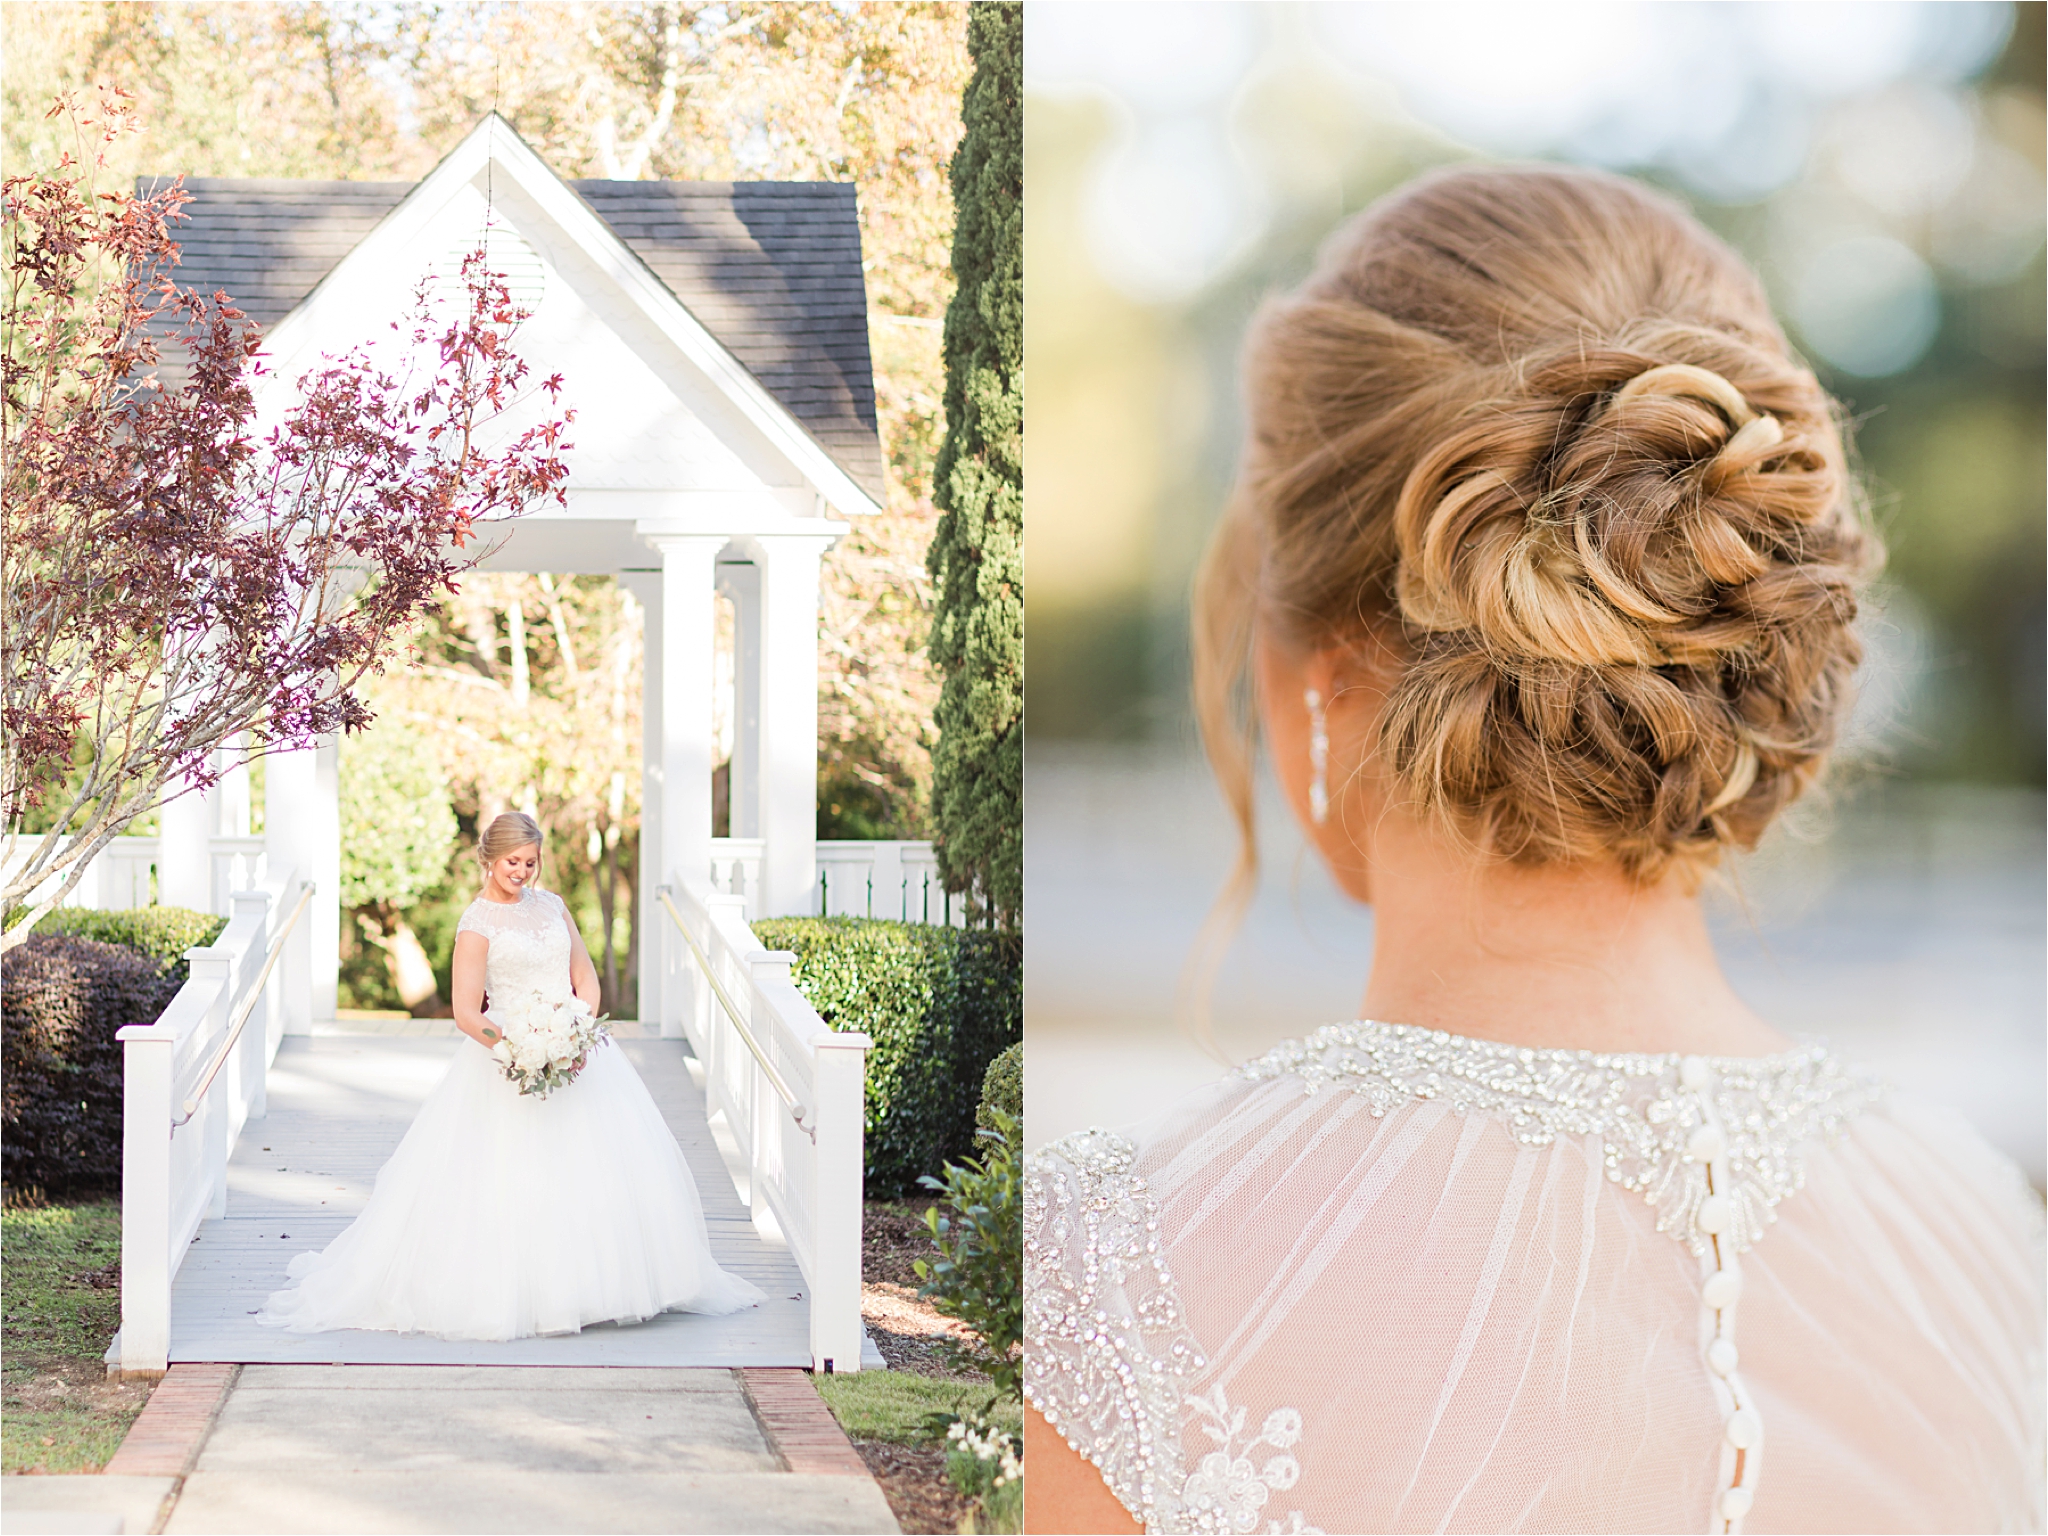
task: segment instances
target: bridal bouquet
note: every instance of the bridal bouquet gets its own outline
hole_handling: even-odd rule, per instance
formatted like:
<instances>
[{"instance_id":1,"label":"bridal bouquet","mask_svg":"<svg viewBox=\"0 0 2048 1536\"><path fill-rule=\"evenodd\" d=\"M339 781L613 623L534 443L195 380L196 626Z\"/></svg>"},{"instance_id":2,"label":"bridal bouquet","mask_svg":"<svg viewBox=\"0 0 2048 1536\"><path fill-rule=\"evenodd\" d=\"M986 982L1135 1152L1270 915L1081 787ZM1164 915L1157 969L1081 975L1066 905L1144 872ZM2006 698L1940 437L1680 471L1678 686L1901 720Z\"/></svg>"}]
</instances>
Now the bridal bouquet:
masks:
<instances>
[{"instance_id":1,"label":"bridal bouquet","mask_svg":"<svg viewBox=\"0 0 2048 1536\"><path fill-rule=\"evenodd\" d=\"M490 1021L499 1027L502 1037L490 1050L505 1078L517 1086L521 1094L545 1095L573 1081L587 1063L589 1052L608 1040L607 1016L594 1015L587 1004L573 995L557 998L536 992L491 1000Z\"/></svg>"}]
</instances>

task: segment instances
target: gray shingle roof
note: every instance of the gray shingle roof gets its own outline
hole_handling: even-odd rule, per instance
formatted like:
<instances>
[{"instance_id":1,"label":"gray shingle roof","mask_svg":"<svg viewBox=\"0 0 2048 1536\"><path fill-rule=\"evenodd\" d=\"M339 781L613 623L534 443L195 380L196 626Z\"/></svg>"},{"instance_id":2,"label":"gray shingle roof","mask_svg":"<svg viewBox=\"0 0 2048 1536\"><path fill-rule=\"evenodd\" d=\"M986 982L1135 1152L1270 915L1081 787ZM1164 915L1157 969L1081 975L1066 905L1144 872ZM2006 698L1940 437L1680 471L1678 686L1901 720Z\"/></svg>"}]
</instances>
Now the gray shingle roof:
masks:
<instances>
[{"instance_id":1,"label":"gray shingle roof","mask_svg":"<svg viewBox=\"0 0 2048 1536\"><path fill-rule=\"evenodd\" d=\"M580 180L569 183L687 308L878 502L884 496L854 185L847 183L749 182L635 182ZM257 323L269 328L282 319L412 191L413 183L187 177L179 282L203 292L224 291Z\"/></svg>"}]
</instances>

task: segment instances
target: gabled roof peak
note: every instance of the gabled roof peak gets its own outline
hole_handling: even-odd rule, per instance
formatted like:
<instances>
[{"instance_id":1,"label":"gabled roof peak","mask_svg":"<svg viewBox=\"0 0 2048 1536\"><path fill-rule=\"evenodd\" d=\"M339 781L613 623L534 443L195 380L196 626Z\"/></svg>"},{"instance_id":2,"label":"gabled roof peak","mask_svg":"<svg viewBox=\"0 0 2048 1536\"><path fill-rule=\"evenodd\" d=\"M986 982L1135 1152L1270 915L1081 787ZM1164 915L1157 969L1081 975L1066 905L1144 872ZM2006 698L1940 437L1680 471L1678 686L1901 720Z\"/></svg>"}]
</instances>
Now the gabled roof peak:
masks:
<instances>
[{"instance_id":1,"label":"gabled roof peak","mask_svg":"<svg viewBox=\"0 0 2048 1536\"><path fill-rule=\"evenodd\" d=\"M645 269L658 289L733 360L873 507L885 500L855 194L851 183L562 181L545 168L504 119L488 113L426 181L468 183L494 162L573 190L574 202ZM180 282L203 291L222 290L267 330L283 323L354 250L427 182L188 177Z\"/></svg>"}]
</instances>

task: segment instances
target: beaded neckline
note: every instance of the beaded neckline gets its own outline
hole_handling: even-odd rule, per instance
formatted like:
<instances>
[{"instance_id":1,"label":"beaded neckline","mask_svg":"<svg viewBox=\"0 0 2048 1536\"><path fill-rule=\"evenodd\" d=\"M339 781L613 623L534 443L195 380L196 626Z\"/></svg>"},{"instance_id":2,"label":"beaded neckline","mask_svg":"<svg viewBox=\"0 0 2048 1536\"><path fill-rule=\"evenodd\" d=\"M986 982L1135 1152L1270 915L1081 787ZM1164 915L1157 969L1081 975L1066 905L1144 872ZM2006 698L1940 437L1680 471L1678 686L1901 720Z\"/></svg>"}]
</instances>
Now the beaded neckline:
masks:
<instances>
[{"instance_id":1,"label":"beaded neckline","mask_svg":"<svg viewBox=\"0 0 2048 1536\"><path fill-rule=\"evenodd\" d=\"M1324 1027L1303 1040L1286 1042L1238 1069L1236 1077L1251 1082L1294 1077L1310 1095L1330 1086L1358 1093L1376 1117L1418 1101L1446 1101L1454 1113L1500 1116L1518 1141L1533 1148L1564 1138L1597 1137L1608 1179L1642 1196L1658 1213L1657 1225L1703 1256L1719 1241L1739 1253L1752 1245L1775 1218L1774 1206L1804 1184L1802 1146L1816 1138L1832 1141L1850 1119L1885 1091L1878 1079L1850 1072L1818 1041L1765 1058L1706 1057L1664 1053L1609 1053L1516 1046L1412 1026L1361 1021ZM1703 1155L1702 1132L1716 1126L1725 1148L1717 1160ZM1708 1161L1722 1163L1729 1175L1718 1190L1709 1181Z\"/></svg>"}]
</instances>

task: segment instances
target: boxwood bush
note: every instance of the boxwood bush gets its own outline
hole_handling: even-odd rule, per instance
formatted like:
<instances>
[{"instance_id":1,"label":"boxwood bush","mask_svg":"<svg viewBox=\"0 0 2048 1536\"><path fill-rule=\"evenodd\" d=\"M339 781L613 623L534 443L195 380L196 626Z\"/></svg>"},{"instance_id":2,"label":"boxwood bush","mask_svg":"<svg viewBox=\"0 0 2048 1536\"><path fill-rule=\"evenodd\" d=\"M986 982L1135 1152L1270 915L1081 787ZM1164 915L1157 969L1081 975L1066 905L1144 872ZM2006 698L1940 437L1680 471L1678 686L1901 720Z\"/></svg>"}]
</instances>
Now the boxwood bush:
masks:
<instances>
[{"instance_id":1,"label":"boxwood bush","mask_svg":"<svg viewBox=\"0 0 2048 1536\"><path fill-rule=\"evenodd\" d=\"M54 1196L116 1191L120 1181L123 1108L123 1049L114 1036L124 1024L152 1022L177 993L182 979L153 957L127 945L68 935L35 933L7 957L0 979L0 1168L10 1189L40 1188Z\"/></svg>"},{"instance_id":2,"label":"boxwood bush","mask_svg":"<svg viewBox=\"0 0 2048 1536\"><path fill-rule=\"evenodd\" d=\"M190 968L184 958L185 949L210 945L228 923L225 917L175 906L150 906L134 909L102 911L80 908L58 908L47 915L35 926L35 934L75 936L128 946L153 960L159 968L182 984Z\"/></svg>"},{"instance_id":3,"label":"boxwood bush","mask_svg":"<svg viewBox=\"0 0 2048 1536\"><path fill-rule=\"evenodd\" d=\"M793 979L801 992L834 1030L865 1032L876 1042L867 1063L865 1132L867 1192L872 1198L915 1195L918 1179L975 1153L976 1113L989 1063L1022 1035L1021 944L1012 934L883 920L840 917L770 919L751 925L764 946L795 952Z\"/></svg>"},{"instance_id":4,"label":"boxwood bush","mask_svg":"<svg viewBox=\"0 0 2048 1536\"><path fill-rule=\"evenodd\" d=\"M1007 1047L992 1060L984 1076L981 1096L976 1115L977 1126L984 1131L994 1128L997 1123L992 1112L1000 1110L1021 1124L1023 1113L1022 1042Z\"/></svg>"}]
</instances>

